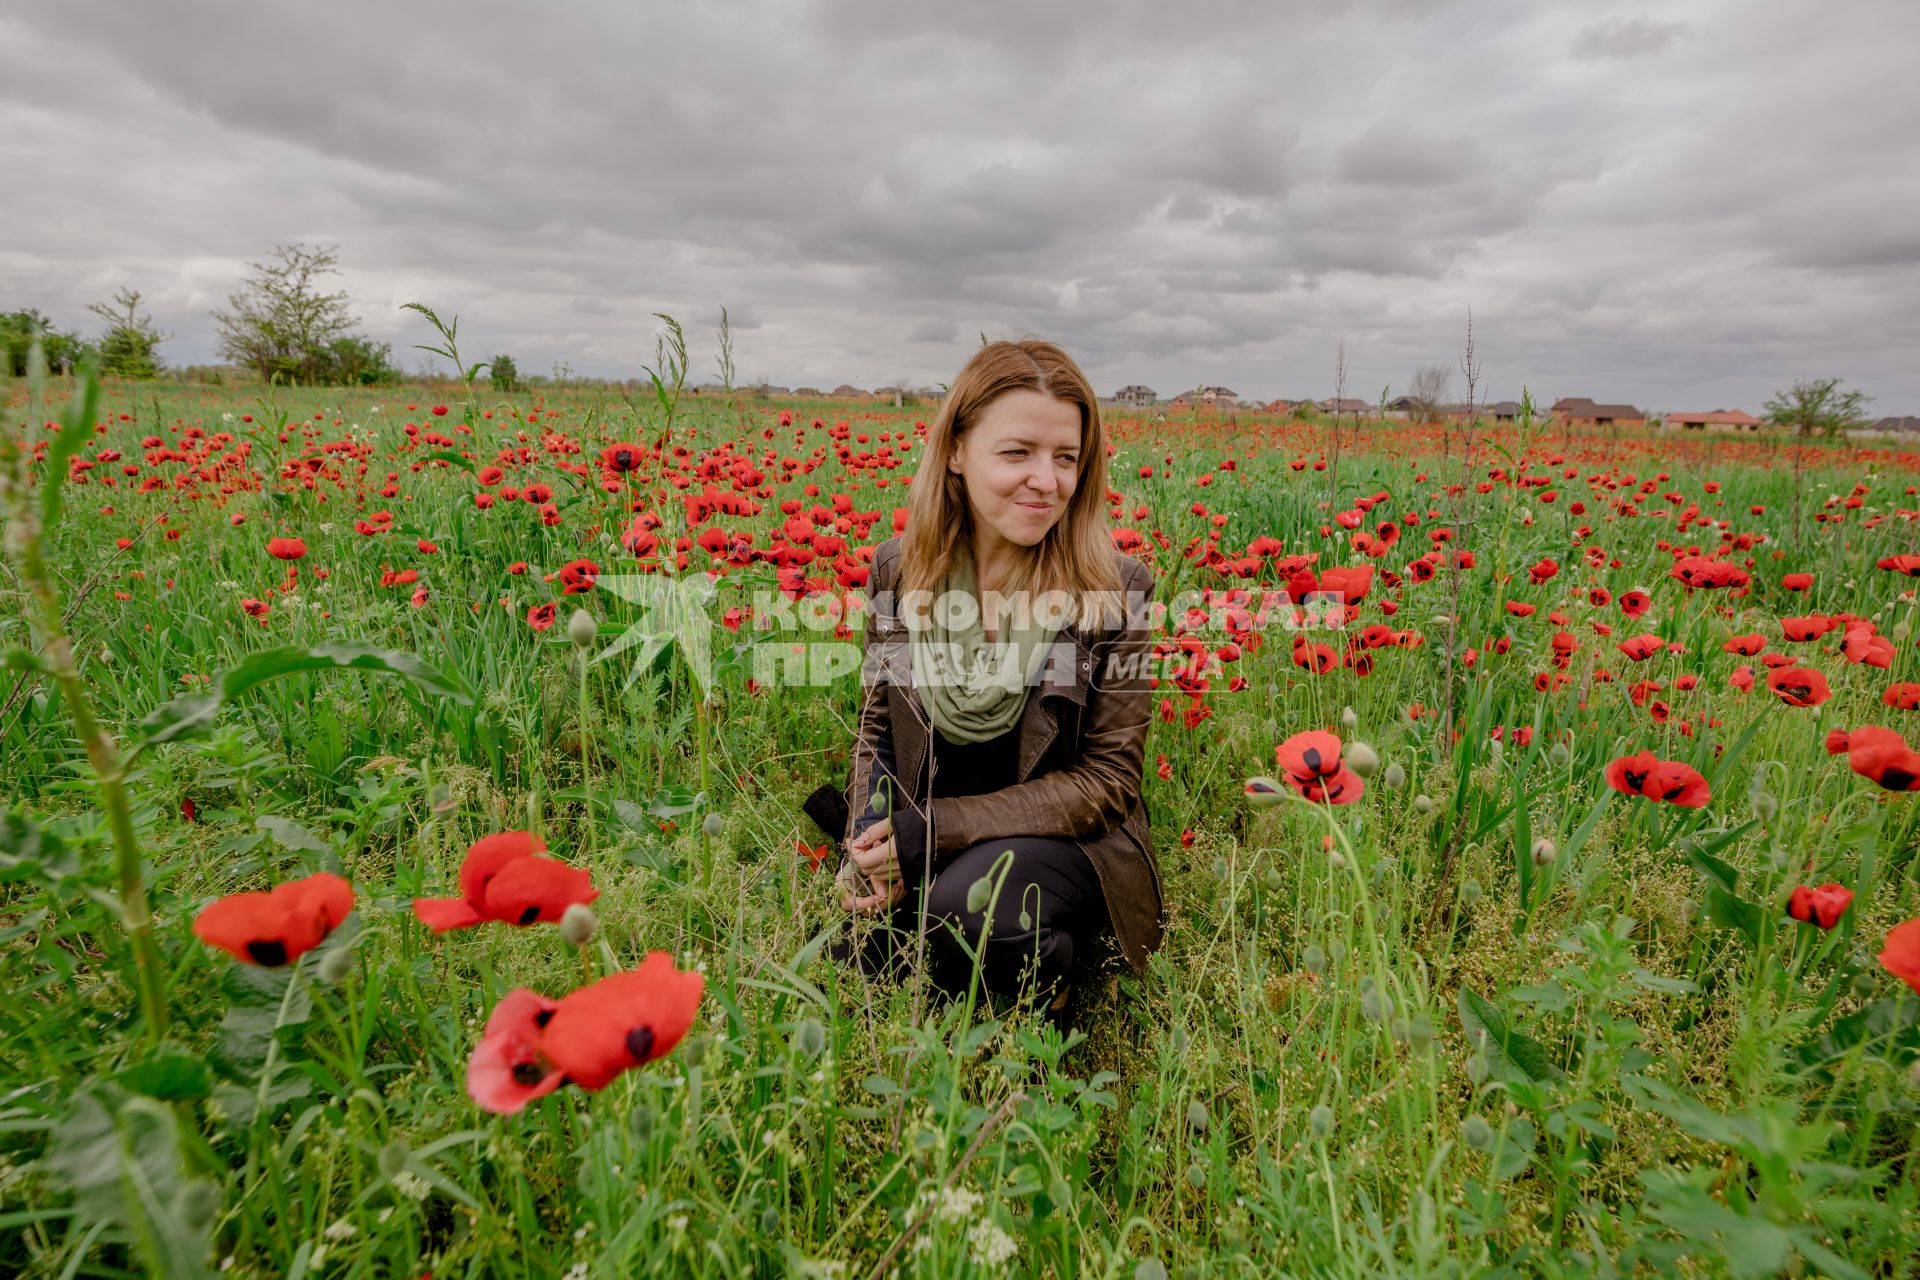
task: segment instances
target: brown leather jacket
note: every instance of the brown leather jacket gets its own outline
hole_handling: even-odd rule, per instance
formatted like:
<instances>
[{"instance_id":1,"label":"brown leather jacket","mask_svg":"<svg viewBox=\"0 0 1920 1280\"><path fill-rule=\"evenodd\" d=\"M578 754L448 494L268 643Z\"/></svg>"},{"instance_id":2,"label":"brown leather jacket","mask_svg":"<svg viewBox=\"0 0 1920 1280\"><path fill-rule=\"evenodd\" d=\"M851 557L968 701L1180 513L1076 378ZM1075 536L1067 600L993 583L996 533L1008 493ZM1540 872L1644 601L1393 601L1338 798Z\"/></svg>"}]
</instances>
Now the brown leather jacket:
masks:
<instances>
[{"instance_id":1,"label":"brown leather jacket","mask_svg":"<svg viewBox=\"0 0 1920 1280\"><path fill-rule=\"evenodd\" d=\"M1138 973L1162 940L1165 910L1142 791L1146 739L1151 722L1153 629L1146 610L1155 584L1151 571L1129 556L1115 552L1128 625L1062 629L1039 684L1032 689L1020 722L1017 784L985 795L925 798L930 788L930 720L913 685L907 630L894 597L901 547L896 537L876 547L869 576L861 709L851 763L846 841L891 811L906 881L918 883L929 853L934 871L959 851L999 837L1032 836L1081 841L1097 871L1120 955Z\"/></svg>"}]
</instances>

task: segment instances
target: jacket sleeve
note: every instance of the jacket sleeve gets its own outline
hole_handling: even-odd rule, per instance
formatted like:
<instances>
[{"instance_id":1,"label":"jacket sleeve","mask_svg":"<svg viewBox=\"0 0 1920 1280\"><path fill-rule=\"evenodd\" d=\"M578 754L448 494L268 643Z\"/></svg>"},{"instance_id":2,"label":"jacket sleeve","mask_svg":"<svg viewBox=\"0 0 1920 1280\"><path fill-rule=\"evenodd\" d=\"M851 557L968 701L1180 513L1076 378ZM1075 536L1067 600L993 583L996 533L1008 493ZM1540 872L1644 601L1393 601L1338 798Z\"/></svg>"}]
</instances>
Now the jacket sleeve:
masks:
<instances>
[{"instance_id":1,"label":"jacket sleeve","mask_svg":"<svg viewBox=\"0 0 1920 1280\"><path fill-rule=\"evenodd\" d=\"M1105 634L1093 647L1088 697L1083 713L1084 743L1078 759L1070 765L986 795L935 798L931 803L936 864L975 844L1002 837L1035 836L1080 840L1097 837L1122 825L1143 784L1145 746L1152 715L1154 630L1148 609L1153 579L1146 567L1131 561L1122 584L1128 606L1125 624Z\"/></svg>"},{"instance_id":2,"label":"jacket sleeve","mask_svg":"<svg viewBox=\"0 0 1920 1280\"><path fill-rule=\"evenodd\" d=\"M851 778L847 793L849 814L843 849L855 836L890 815L906 883L918 883L917 868L925 859L927 814L909 801L899 782L888 705L887 684L898 664L900 639L891 643L880 635L876 603L885 603L891 610L895 563L876 564L869 583L869 604L864 629L861 702L850 768Z\"/></svg>"}]
</instances>

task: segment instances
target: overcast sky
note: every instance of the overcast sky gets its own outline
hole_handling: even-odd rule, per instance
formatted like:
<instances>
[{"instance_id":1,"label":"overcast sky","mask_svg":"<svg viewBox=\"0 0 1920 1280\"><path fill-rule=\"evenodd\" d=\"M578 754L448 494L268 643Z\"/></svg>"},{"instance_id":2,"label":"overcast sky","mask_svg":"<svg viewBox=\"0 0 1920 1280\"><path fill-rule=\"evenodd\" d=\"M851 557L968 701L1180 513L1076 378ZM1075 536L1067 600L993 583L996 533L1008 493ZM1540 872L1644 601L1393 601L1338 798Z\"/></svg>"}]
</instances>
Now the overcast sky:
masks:
<instances>
[{"instance_id":1,"label":"overcast sky","mask_svg":"<svg viewBox=\"0 0 1920 1280\"><path fill-rule=\"evenodd\" d=\"M172 364L215 359L214 308L278 242L335 244L362 328L414 362L429 334L409 299L458 315L469 359L509 351L523 370L634 376L653 357L654 311L679 316L694 340L694 382L713 377L720 305L731 310L739 378L797 385L949 382L980 338L1036 334L1066 345L1104 393L1141 381L1168 395L1204 382L1266 397L1328 397L1343 334L1350 396L1400 393L1421 363L1458 364L1470 307L1486 397L1585 395L1655 410L1748 408L1798 376L1840 376L1871 394L1873 414L1920 413L1920 6L1915 0L1446 0L1060 3L1044 0L501 3L214 3L209 0L17 0L0 11L0 166L9 190L0 236L0 309L37 305L64 327L98 328L84 306L128 284L148 298Z\"/></svg>"}]
</instances>

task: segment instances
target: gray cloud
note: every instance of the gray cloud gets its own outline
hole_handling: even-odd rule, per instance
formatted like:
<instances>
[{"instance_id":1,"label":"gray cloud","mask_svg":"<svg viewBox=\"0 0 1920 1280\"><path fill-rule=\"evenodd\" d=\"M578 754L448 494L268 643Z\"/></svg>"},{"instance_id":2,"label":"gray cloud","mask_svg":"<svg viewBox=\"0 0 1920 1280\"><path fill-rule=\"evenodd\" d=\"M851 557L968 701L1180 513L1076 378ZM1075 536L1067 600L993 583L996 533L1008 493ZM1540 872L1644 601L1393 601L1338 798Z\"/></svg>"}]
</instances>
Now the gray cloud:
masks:
<instances>
[{"instance_id":1,"label":"gray cloud","mask_svg":"<svg viewBox=\"0 0 1920 1280\"><path fill-rule=\"evenodd\" d=\"M1005 0L933 9L874 0L766 0L719 7L467 2L232 7L209 0L28 0L0 17L0 166L15 180L0 264L0 306L38 305L64 324L88 327L85 304L127 283L146 292L177 363L213 358L212 310L276 242L337 242L347 289L367 330L405 353L428 336L400 304L417 298L460 318L476 349L512 351L524 369L631 375L652 358L658 311L680 316L695 346L695 379L712 375L720 305L728 306L738 369L790 385L949 380L980 334L1044 333L1068 345L1099 385L1221 383L1271 394L1330 395L1335 344L1346 335L1351 388L1400 387L1418 364L1456 362L1469 305L1491 393L1586 394L1662 407L1747 406L1809 369L1850 378L1892 411L1920 411L1920 247L1903 212L1920 204L1920 90L1905 67L1920 15L1908 4L1664 5L1657 20L1609 1L1383 0L1333 8L1306 0L1028 4Z\"/></svg>"}]
</instances>

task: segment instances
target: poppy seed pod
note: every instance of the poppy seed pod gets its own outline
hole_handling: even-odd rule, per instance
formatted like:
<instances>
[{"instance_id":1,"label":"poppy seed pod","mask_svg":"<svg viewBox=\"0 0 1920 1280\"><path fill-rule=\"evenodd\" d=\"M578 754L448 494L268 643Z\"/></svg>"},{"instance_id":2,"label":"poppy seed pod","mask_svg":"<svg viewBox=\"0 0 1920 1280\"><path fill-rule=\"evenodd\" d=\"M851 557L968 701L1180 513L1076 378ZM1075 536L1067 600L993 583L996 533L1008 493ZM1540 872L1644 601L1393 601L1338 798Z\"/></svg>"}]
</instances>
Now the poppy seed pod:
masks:
<instances>
[{"instance_id":1,"label":"poppy seed pod","mask_svg":"<svg viewBox=\"0 0 1920 1280\"><path fill-rule=\"evenodd\" d=\"M576 608L569 619L567 632L569 639L576 647L585 648L594 643L598 633L598 624L587 610Z\"/></svg>"},{"instance_id":2,"label":"poppy seed pod","mask_svg":"<svg viewBox=\"0 0 1920 1280\"><path fill-rule=\"evenodd\" d=\"M559 923L559 933L567 945L577 947L586 945L596 934L598 926L597 916L588 904L576 902L566 908Z\"/></svg>"},{"instance_id":3,"label":"poppy seed pod","mask_svg":"<svg viewBox=\"0 0 1920 1280\"><path fill-rule=\"evenodd\" d=\"M1379 770L1381 762L1377 752L1367 742L1357 741L1348 745L1344 754L1348 767L1363 778L1371 778Z\"/></svg>"}]
</instances>

